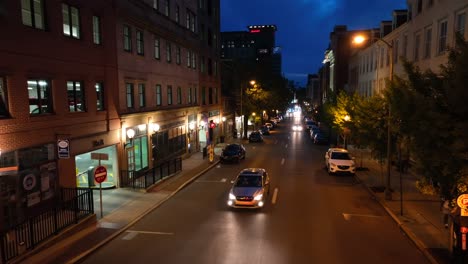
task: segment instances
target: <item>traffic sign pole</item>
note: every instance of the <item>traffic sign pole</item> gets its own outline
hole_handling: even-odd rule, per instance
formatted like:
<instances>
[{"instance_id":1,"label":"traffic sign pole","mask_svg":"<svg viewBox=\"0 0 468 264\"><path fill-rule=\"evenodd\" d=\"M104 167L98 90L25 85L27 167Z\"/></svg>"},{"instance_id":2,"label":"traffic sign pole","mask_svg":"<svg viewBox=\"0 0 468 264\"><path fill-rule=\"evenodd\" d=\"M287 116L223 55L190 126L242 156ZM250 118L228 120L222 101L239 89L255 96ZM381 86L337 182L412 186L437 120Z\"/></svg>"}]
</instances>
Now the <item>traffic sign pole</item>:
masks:
<instances>
[{"instance_id":1,"label":"traffic sign pole","mask_svg":"<svg viewBox=\"0 0 468 264\"><path fill-rule=\"evenodd\" d=\"M100 158L99 160L99 166L95 169L94 176L95 181L99 183L100 201L100 212L101 218L103 218L103 214L102 197L102 182L104 182L106 180L107 176L107 169L103 166L100 165Z\"/></svg>"}]
</instances>

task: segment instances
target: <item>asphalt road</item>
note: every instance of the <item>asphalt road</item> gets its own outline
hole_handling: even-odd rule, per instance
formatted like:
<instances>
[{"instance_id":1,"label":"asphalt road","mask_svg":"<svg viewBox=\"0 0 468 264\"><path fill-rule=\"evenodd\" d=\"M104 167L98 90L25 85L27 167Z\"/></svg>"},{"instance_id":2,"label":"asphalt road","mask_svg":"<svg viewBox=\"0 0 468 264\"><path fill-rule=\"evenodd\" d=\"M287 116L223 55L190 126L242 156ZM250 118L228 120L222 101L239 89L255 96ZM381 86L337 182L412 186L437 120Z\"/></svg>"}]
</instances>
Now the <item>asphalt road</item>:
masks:
<instances>
[{"instance_id":1,"label":"asphalt road","mask_svg":"<svg viewBox=\"0 0 468 264\"><path fill-rule=\"evenodd\" d=\"M352 176L329 176L324 168L323 159L327 147L314 145L305 132L294 132L290 130L293 120L284 121L270 136L265 136L265 143L246 143L247 157L238 164L222 164L206 173L115 239L85 259L82 263L165 263L218 264L269 263L273 264L308 263L428 263L424 256L402 232L386 212ZM270 196L266 207L259 210L227 208L226 201L231 182L239 171L247 167L261 167L268 170L271 180Z\"/></svg>"}]
</instances>

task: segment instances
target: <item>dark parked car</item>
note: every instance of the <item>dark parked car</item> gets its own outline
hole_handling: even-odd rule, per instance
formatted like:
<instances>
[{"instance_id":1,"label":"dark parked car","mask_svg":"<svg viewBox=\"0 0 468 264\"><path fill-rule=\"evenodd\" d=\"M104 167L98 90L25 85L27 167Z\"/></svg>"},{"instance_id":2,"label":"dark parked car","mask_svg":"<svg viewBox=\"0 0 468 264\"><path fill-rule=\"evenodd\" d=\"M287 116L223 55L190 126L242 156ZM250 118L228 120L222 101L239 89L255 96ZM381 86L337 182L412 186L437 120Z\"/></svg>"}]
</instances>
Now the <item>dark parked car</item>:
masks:
<instances>
[{"instance_id":1,"label":"dark parked car","mask_svg":"<svg viewBox=\"0 0 468 264\"><path fill-rule=\"evenodd\" d=\"M313 142L316 144L328 144L328 137L324 134L321 132L314 134Z\"/></svg>"},{"instance_id":2,"label":"dark parked car","mask_svg":"<svg viewBox=\"0 0 468 264\"><path fill-rule=\"evenodd\" d=\"M264 125L264 126L261 127L260 130L263 135L270 135L270 129L268 127Z\"/></svg>"},{"instance_id":3,"label":"dark parked car","mask_svg":"<svg viewBox=\"0 0 468 264\"><path fill-rule=\"evenodd\" d=\"M228 161L234 161L239 162L241 159L245 159L246 153L245 147L241 144L234 143L226 146L222 151L220 156L220 160L221 162Z\"/></svg>"},{"instance_id":4,"label":"dark parked car","mask_svg":"<svg viewBox=\"0 0 468 264\"><path fill-rule=\"evenodd\" d=\"M249 142L263 142L263 138L262 134L258 131L253 131L255 132L251 132L249 136Z\"/></svg>"}]
</instances>

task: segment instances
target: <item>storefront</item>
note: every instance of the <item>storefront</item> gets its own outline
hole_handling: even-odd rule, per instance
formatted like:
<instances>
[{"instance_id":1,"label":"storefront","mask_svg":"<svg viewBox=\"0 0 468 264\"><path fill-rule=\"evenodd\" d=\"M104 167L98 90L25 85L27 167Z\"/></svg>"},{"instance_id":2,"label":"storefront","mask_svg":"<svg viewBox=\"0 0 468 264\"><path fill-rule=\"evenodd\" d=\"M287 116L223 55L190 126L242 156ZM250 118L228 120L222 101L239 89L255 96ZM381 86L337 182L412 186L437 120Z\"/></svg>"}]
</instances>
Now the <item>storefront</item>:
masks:
<instances>
[{"instance_id":1,"label":"storefront","mask_svg":"<svg viewBox=\"0 0 468 264\"><path fill-rule=\"evenodd\" d=\"M104 148L94 150L83 154L77 155L75 157L76 175L77 187L96 187L94 179L94 171L97 166L101 165L107 168L107 179L102 184L102 188L112 188L118 186L118 166L117 149L116 145L112 145Z\"/></svg>"},{"instance_id":2,"label":"storefront","mask_svg":"<svg viewBox=\"0 0 468 264\"><path fill-rule=\"evenodd\" d=\"M2 216L0 220L0 227L16 223L22 219L32 210L36 207L49 201L55 196L58 190L58 182L55 144L51 143L0 154L0 200Z\"/></svg>"}]
</instances>

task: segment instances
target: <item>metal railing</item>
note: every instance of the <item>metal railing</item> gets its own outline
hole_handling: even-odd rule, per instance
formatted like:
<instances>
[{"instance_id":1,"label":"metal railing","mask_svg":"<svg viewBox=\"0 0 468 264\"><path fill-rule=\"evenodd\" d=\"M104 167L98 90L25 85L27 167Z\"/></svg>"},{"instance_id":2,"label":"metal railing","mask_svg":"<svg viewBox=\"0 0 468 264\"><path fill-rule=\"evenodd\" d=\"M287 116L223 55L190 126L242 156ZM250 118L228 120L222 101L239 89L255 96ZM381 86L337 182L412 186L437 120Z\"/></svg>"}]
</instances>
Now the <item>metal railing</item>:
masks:
<instances>
[{"instance_id":1,"label":"metal railing","mask_svg":"<svg viewBox=\"0 0 468 264\"><path fill-rule=\"evenodd\" d=\"M133 171L122 170L120 173L120 187L130 187L136 189L146 189L150 186L156 183L164 178L182 170L182 158L178 158L166 161L154 167L147 170L135 172Z\"/></svg>"},{"instance_id":2,"label":"metal railing","mask_svg":"<svg viewBox=\"0 0 468 264\"><path fill-rule=\"evenodd\" d=\"M62 188L55 200L54 206L34 216L30 217L0 233L0 254L1 263L5 263L33 249L42 242L57 234L62 230L78 222L87 216L94 214L93 193L91 189L87 188Z\"/></svg>"}]
</instances>

